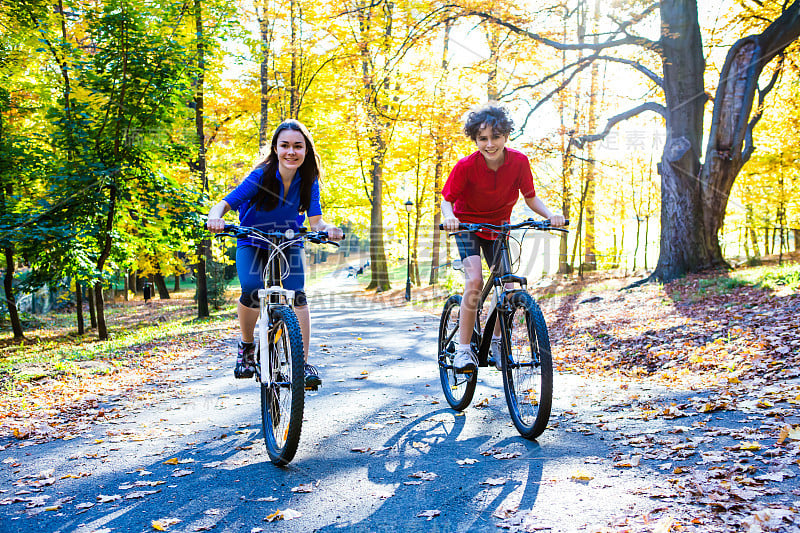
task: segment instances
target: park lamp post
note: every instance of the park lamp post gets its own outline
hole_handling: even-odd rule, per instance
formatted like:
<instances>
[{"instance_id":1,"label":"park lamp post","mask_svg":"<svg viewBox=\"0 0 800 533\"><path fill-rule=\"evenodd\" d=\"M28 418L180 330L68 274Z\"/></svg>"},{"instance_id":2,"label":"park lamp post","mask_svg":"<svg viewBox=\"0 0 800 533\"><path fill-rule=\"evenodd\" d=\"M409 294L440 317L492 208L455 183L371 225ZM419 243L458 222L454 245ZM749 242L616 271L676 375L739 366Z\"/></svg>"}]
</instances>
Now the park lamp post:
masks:
<instances>
[{"instance_id":1,"label":"park lamp post","mask_svg":"<svg viewBox=\"0 0 800 533\"><path fill-rule=\"evenodd\" d=\"M409 199L404 205L405 209L407 213L407 275L405 297L405 301L410 301L411 297L411 281L410 258L410 216L414 203Z\"/></svg>"}]
</instances>

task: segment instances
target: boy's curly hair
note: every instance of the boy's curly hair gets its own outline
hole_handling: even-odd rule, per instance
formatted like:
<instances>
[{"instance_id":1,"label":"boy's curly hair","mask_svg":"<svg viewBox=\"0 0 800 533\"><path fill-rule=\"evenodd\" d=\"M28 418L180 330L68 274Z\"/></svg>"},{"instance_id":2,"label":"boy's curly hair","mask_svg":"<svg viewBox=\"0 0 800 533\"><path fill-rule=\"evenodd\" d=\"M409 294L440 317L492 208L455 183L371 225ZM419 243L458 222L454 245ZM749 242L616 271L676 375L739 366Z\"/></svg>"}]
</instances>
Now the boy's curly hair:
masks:
<instances>
[{"instance_id":1,"label":"boy's curly hair","mask_svg":"<svg viewBox=\"0 0 800 533\"><path fill-rule=\"evenodd\" d=\"M463 130L466 136L475 141L481 128L485 126L491 126L493 133L508 136L514 129L513 120L509 117L507 109L495 103L487 103L469 113L465 121Z\"/></svg>"}]
</instances>

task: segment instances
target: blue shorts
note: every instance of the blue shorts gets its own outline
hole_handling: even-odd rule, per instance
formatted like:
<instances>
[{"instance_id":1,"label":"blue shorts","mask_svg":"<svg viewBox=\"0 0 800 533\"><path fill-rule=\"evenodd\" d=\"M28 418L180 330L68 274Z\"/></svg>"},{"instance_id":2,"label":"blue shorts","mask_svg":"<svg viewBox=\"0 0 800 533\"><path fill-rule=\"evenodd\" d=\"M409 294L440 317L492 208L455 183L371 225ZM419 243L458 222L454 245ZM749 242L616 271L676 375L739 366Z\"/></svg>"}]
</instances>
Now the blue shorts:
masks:
<instances>
[{"instance_id":1,"label":"blue shorts","mask_svg":"<svg viewBox=\"0 0 800 533\"><path fill-rule=\"evenodd\" d=\"M492 240L481 237L472 232L463 232L455 235L458 250L462 261L470 256L480 256L482 250L488 266L491 268L499 257L499 248L497 245L497 240Z\"/></svg>"},{"instance_id":2,"label":"blue shorts","mask_svg":"<svg viewBox=\"0 0 800 533\"><path fill-rule=\"evenodd\" d=\"M246 245L237 247L236 256L236 266L241 288L240 303L246 307L259 308L258 290L264 288L264 270L271 251ZM295 298L295 304L299 306L306 306L306 297L304 291L304 270L303 259L304 247L292 246L283 250L288 260L288 275L283 281L282 286L286 289L296 291Z\"/></svg>"}]
</instances>

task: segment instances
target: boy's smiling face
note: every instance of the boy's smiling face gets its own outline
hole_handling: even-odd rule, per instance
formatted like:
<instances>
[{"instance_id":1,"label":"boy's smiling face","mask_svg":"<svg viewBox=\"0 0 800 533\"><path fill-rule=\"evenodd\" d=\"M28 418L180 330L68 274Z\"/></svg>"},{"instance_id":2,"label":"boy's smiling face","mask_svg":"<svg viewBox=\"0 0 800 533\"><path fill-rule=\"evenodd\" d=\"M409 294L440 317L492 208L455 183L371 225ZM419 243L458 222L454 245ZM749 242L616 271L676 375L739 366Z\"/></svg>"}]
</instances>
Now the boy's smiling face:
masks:
<instances>
[{"instance_id":1,"label":"boy's smiling face","mask_svg":"<svg viewBox=\"0 0 800 533\"><path fill-rule=\"evenodd\" d=\"M491 126L484 124L480 129L475 139L475 142L479 151L484 157L489 167L496 170L504 161L504 146L508 137L493 130Z\"/></svg>"}]
</instances>

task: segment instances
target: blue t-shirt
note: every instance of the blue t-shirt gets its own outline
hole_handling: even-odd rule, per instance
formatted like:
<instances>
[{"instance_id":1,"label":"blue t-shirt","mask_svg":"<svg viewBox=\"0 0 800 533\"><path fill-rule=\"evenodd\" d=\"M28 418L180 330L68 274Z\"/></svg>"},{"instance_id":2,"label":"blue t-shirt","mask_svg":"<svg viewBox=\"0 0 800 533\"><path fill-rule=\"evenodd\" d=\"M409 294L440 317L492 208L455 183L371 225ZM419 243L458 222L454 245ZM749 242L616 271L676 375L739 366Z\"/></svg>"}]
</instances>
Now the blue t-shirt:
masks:
<instances>
[{"instance_id":1,"label":"blue t-shirt","mask_svg":"<svg viewBox=\"0 0 800 533\"><path fill-rule=\"evenodd\" d=\"M224 199L232 209L238 210L240 225L253 227L265 231L284 231L288 229L298 230L302 226L306 215L299 213L301 176L297 172L288 189L285 193L282 179L277 171L274 177L280 184L280 194L283 199L274 209L267 211L258 209L254 203L255 197L261 186L264 167L260 167L255 169L233 190ZM308 217L321 215L319 183L316 179L312 186L310 203L307 213ZM267 244L248 238L238 239L238 245L252 245L261 248L268 248Z\"/></svg>"}]
</instances>

